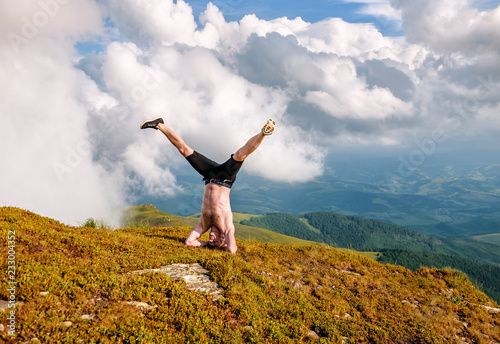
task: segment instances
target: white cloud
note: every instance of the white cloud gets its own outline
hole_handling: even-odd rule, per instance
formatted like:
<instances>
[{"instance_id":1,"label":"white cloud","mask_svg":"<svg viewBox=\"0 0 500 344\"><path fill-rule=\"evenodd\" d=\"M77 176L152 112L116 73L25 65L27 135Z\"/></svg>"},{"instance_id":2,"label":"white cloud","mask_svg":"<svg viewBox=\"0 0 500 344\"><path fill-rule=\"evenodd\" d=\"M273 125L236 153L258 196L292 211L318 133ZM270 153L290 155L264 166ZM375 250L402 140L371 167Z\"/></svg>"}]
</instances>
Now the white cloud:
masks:
<instances>
[{"instance_id":1,"label":"white cloud","mask_svg":"<svg viewBox=\"0 0 500 344\"><path fill-rule=\"evenodd\" d=\"M297 36L300 43L313 52L320 53L331 53L343 56L359 56L369 52L376 51L388 44L381 33L371 24L354 24L348 23L339 18L333 18L312 24L298 32Z\"/></svg>"},{"instance_id":2,"label":"white cloud","mask_svg":"<svg viewBox=\"0 0 500 344\"><path fill-rule=\"evenodd\" d=\"M393 6L391 4L391 0L344 0L344 2L351 3L356 3L361 5L360 9L356 12L361 15L366 17L370 17L372 23L382 30L400 32L401 30L401 11Z\"/></svg>"},{"instance_id":3,"label":"white cloud","mask_svg":"<svg viewBox=\"0 0 500 344\"><path fill-rule=\"evenodd\" d=\"M65 221L83 221L91 210L97 217L106 212L111 204L117 204L122 196L99 165L94 163L86 129L88 111L80 97L88 89L93 87L93 83L71 65L74 54L73 45L76 40L101 32L101 18L97 5L89 1L66 3L54 1L41 1L26 3L3 2L1 6L0 71L0 111L2 122L0 129L3 144L0 153L0 159L6 163L2 169L0 181L2 191L1 202L8 205L15 205L38 211Z\"/></svg>"},{"instance_id":4,"label":"white cloud","mask_svg":"<svg viewBox=\"0 0 500 344\"><path fill-rule=\"evenodd\" d=\"M379 1L374 1L367 4L361 11L361 13L385 18L389 20L399 21L401 17L400 12L390 5L390 1L386 0L381 0Z\"/></svg>"},{"instance_id":5,"label":"white cloud","mask_svg":"<svg viewBox=\"0 0 500 344\"><path fill-rule=\"evenodd\" d=\"M403 27L405 31L405 35L410 42L421 43L430 47L437 52L450 53L459 52L466 56L471 57L488 52L492 52L496 54L500 51L500 30L498 30L500 19L500 6L488 11L481 11L471 7L471 0L443 0L435 1L427 0L423 1L393 0L392 2L395 7L401 10L403 19Z\"/></svg>"},{"instance_id":6,"label":"white cloud","mask_svg":"<svg viewBox=\"0 0 500 344\"><path fill-rule=\"evenodd\" d=\"M193 16L191 7L185 2L180 0L175 3L173 1L153 0L144 1L128 0L110 0L103 2L109 11L111 18L116 24L124 35L133 42L137 44L141 42L146 43L158 44L165 43L167 44L176 42L189 44L193 42L193 34L196 28L196 24Z\"/></svg>"},{"instance_id":7,"label":"white cloud","mask_svg":"<svg viewBox=\"0 0 500 344\"><path fill-rule=\"evenodd\" d=\"M324 160L326 153L326 149L315 144L309 138L309 133L305 132L299 128L283 126L277 129L276 136L271 136L268 141L263 143L261 151L257 154L248 158L244 165L245 170L253 174L262 176L272 180L288 182L305 182L322 175L324 171Z\"/></svg>"},{"instance_id":8,"label":"white cloud","mask_svg":"<svg viewBox=\"0 0 500 344\"><path fill-rule=\"evenodd\" d=\"M359 11L360 13L370 15L384 17L388 19L395 20L400 20L401 17L399 11L392 6L391 5L391 0L344 0L344 2L353 3L358 3L363 5Z\"/></svg>"}]
</instances>

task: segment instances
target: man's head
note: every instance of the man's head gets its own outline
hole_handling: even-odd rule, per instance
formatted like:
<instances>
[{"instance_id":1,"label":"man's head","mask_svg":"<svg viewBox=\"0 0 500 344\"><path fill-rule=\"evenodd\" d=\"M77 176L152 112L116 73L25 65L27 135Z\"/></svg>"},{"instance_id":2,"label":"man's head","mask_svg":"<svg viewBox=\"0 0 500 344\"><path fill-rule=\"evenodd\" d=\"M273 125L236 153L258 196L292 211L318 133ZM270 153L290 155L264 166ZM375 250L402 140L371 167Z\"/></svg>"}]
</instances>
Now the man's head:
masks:
<instances>
[{"instance_id":1,"label":"man's head","mask_svg":"<svg viewBox=\"0 0 500 344\"><path fill-rule=\"evenodd\" d=\"M225 241L225 236L217 227L213 226L212 225L209 235L209 242L210 246L223 248L227 246L226 242Z\"/></svg>"}]
</instances>

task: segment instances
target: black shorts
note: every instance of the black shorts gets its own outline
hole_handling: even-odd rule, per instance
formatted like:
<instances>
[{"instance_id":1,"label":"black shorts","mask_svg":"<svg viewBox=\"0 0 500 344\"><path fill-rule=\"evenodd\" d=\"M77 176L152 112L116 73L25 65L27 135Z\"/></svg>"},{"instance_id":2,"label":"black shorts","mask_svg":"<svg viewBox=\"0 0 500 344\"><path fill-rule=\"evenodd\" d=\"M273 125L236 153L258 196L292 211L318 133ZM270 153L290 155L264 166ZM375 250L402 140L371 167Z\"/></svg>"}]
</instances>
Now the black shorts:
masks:
<instances>
[{"instance_id":1,"label":"black shorts","mask_svg":"<svg viewBox=\"0 0 500 344\"><path fill-rule=\"evenodd\" d=\"M225 163L219 164L199 153L195 151L186 158L193 168L204 177L203 180L207 183L213 182L230 188L236 179L236 176L240 169L243 163L235 160L232 155Z\"/></svg>"}]
</instances>

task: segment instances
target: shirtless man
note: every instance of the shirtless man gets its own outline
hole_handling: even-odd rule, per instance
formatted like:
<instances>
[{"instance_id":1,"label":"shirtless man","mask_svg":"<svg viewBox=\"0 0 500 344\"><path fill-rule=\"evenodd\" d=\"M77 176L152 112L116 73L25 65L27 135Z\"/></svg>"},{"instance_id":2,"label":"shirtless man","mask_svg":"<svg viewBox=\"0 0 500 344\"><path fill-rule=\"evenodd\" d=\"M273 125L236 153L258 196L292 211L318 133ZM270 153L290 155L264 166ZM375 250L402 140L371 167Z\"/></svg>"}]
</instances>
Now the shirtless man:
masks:
<instances>
[{"instance_id":1,"label":"shirtless man","mask_svg":"<svg viewBox=\"0 0 500 344\"><path fill-rule=\"evenodd\" d=\"M270 120L265 124L260 133L250 138L244 146L239 149L223 164L219 164L205 157L188 146L179 135L166 126L162 118L158 117L151 120L146 121L141 125L141 129L152 128L160 130L187 160L197 172L204 176L205 186L200 221L189 234L185 242L187 246L211 246L223 248L234 254L237 249L235 238L235 230L229 196L232 185L236 179L236 175L240 169L244 160L260 146L266 136L273 134L275 122ZM197 240L210 228L209 241L203 241Z\"/></svg>"}]
</instances>

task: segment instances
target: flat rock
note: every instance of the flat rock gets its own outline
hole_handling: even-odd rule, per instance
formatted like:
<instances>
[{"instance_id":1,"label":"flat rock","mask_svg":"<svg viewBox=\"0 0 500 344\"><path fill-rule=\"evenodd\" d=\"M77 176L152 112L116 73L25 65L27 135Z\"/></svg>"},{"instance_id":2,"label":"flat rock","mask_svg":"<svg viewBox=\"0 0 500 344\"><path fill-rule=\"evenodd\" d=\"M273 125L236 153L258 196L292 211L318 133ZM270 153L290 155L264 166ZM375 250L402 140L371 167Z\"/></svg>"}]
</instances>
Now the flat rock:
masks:
<instances>
[{"instance_id":1,"label":"flat rock","mask_svg":"<svg viewBox=\"0 0 500 344\"><path fill-rule=\"evenodd\" d=\"M310 330L307 335L308 338L314 340L318 340L320 339L319 335L315 332L311 330Z\"/></svg>"},{"instance_id":2,"label":"flat rock","mask_svg":"<svg viewBox=\"0 0 500 344\"><path fill-rule=\"evenodd\" d=\"M0 301L0 312L4 312L5 311L9 308L8 305L9 307L9 302L5 301Z\"/></svg>"},{"instance_id":3,"label":"flat rock","mask_svg":"<svg viewBox=\"0 0 500 344\"><path fill-rule=\"evenodd\" d=\"M149 269L130 272L133 274L155 273L163 273L175 279L183 279L185 282L188 290L208 293L215 300L219 299L223 297L223 290L214 282L210 280L210 272L207 270L198 263L191 264L174 264L154 269Z\"/></svg>"},{"instance_id":4,"label":"flat rock","mask_svg":"<svg viewBox=\"0 0 500 344\"><path fill-rule=\"evenodd\" d=\"M13 306L11 306L9 307L10 302L6 301L0 301L0 312L8 311L10 308L15 309L24 305L24 302L16 302L14 305L14 308L12 308Z\"/></svg>"},{"instance_id":5,"label":"flat rock","mask_svg":"<svg viewBox=\"0 0 500 344\"><path fill-rule=\"evenodd\" d=\"M151 310L156 308L159 306L152 306L148 304L143 302L131 301L127 301L123 303L125 303L132 306L146 310Z\"/></svg>"},{"instance_id":6,"label":"flat rock","mask_svg":"<svg viewBox=\"0 0 500 344\"><path fill-rule=\"evenodd\" d=\"M82 315L81 318L83 320L91 320L95 318L95 314L84 314L86 315Z\"/></svg>"},{"instance_id":7,"label":"flat rock","mask_svg":"<svg viewBox=\"0 0 500 344\"><path fill-rule=\"evenodd\" d=\"M65 321L61 323L62 326L67 327L71 327L73 324L73 322L69 321Z\"/></svg>"},{"instance_id":8,"label":"flat rock","mask_svg":"<svg viewBox=\"0 0 500 344\"><path fill-rule=\"evenodd\" d=\"M488 312L493 314L500 313L500 309L498 308L496 308L488 306L479 306L482 308L486 309Z\"/></svg>"}]
</instances>

